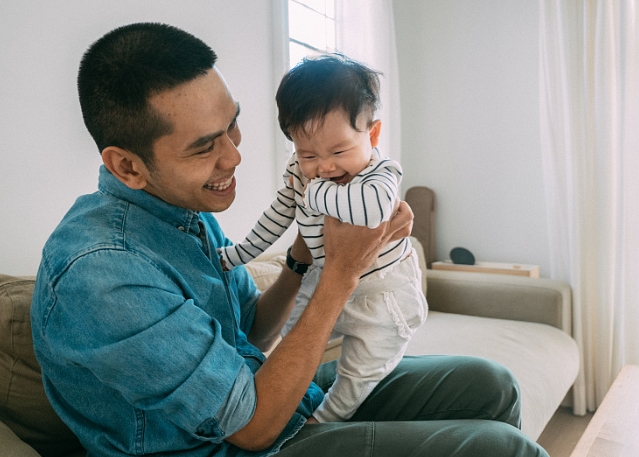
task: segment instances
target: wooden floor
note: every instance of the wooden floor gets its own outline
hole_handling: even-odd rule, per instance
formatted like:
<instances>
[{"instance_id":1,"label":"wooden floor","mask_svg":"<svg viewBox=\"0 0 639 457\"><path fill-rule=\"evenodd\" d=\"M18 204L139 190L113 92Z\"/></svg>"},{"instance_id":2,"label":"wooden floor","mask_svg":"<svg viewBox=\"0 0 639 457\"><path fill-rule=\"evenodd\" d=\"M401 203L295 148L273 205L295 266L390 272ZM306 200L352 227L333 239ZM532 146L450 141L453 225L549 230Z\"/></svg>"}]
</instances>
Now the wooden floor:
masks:
<instances>
[{"instance_id":1,"label":"wooden floor","mask_svg":"<svg viewBox=\"0 0 639 457\"><path fill-rule=\"evenodd\" d=\"M593 415L594 414L590 413L582 417L574 416L571 408L564 407L560 407L546 427L539 439L538 442L548 453L552 457L569 457L587 426Z\"/></svg>"}]
</instances>

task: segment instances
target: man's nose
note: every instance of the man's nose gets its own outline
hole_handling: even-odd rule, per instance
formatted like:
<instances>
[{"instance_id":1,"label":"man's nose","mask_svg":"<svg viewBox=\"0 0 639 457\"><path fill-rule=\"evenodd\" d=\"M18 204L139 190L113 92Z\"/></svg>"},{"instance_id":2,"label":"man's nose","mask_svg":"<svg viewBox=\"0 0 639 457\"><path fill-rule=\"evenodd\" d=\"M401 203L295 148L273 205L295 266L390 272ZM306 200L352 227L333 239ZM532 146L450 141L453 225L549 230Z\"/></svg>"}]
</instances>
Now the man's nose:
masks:
<instances>
[{"instance_id":1,"label":"man's nose","mask_svg":"<svg viewBox=\"0 0 639 457\"><path fill-rule=\"evenodd\" d=\"M236 167L240 164L241 160L241 155L237 147L235 142L229 137L225 136L222 146L223 150L218 162L220 168L227 169ZM239 141L236 143L239 144Z\"/></svg>"}]
</instances>

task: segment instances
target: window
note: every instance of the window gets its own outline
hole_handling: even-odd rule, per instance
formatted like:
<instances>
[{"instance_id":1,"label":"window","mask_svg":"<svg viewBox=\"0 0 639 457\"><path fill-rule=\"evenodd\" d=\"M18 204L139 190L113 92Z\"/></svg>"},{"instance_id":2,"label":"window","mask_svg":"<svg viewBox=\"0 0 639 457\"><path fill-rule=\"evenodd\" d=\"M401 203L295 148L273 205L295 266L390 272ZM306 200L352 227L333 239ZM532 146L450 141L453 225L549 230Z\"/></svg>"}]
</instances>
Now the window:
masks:
<instances>
[{"instance_id":1,"label":"window","mask_svg":"<svg viewBox=\"0 0 639 457\"><path fill-rule=\"evenodd\" d=\"M300 62L305 56L321 54L335 51L335 0L288 0L289 59L290 69Z\"/></svg>"}]
</instances>

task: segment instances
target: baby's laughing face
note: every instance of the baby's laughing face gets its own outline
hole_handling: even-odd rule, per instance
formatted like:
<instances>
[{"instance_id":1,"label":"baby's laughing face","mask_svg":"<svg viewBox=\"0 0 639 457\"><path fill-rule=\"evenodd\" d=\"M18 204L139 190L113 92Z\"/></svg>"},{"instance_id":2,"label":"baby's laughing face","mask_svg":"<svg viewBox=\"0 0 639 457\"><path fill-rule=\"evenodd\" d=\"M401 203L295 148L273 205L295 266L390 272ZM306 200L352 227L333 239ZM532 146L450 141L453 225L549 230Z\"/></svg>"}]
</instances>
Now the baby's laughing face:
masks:
<instances>
[{"instance_id":1,"label":"baby's laughing face","mask_svg":"<svg viewBox=\"0 0 639 457\"><path fill-rule=\"evenodd\" d=\"M361 113L357 119L358 131L352 127L348 116L344 110L337 109L327 113L323 120L308 121L312 124L306 128L306 132L298 131L291 134L297 153L301 171L308 180L318 177L329 179L339 184L346 184L367 167L371 160L372 150L377 144L377 138L379 134L380 121L376 120L367 126L367 114Z\"/></svg>"}]
</instances>

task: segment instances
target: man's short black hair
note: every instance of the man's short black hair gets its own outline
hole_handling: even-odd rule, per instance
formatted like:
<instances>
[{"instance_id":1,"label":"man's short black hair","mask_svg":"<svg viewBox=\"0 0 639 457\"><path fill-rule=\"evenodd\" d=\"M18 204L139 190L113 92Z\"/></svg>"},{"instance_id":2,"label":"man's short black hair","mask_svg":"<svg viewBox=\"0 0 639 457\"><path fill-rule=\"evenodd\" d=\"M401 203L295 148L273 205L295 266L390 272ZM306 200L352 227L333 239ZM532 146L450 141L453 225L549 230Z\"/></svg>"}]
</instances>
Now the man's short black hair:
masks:
<instances>
[{"instance_id":1,"label":"man's short black hair","mask_svg":"<svg viewBox=\"0 0 639 457\"><path fill-rule=\"evenodd\" d=\"M278 118L281 129L288 139L291 140L291 133L298 131L308 134L307 123L312 120L322 121L328 112L342 108L348 116L352 127L357 130L357 117L363 112L370 113L368 124L372 122L375 112L379 107L379 72L373 70L360 63L339 54L328 54L322 56L304 59L284 76L277 91L276 98L279 114Z\"/></svg>"},{"instance_id":2,"label":"man's short black hair","mask_svg":"<svg viewBox=\"0 0 639 457\"><path fill-rule=\"evenodd\" d=\"M100 151L109 146L116 146L127 150L139 156L148 167L153 164L153 143L158 137L171 133L173 125L149 106L148 100L152 96L204 75L214 66L217 57L213 50L199 39L184 31L169 25L156 23L138 23L116 28L91 45L82 58L78 75L78 90L84 122Z\"/></svg>"}]
</instances>

